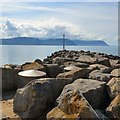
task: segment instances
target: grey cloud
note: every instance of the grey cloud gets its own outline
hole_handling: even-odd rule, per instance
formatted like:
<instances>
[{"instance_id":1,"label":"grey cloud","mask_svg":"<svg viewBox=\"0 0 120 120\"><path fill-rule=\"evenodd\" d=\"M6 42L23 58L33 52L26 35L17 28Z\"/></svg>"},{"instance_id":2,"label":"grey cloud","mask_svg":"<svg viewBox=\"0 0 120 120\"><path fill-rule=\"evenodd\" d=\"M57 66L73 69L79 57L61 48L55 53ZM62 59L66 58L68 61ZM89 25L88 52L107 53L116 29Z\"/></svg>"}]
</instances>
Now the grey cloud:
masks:
<instances>
[{"instance_id":1,"label":"grey cloud","mask_svg":"<svg viewBox=\"0 0 120 120\"><path fill-rule=\"evenodd\" d=\"M32 25L21 25L17 26L17 25L12 23L11 21L7 21L5 25L3 25L3 27L2 31L3 37L20 37L18 36L25 37L36 37L40 38L38 37L51 38L56 38L60 37L64 34L66 34L67 38L72 39L85 39L89 40L94 39L92 40L97 39L103 39L101 38L96 35L89 33L86 32L77 27L76 26L76 25L69 23L64 23L60 22L53 24L52 23L49 25L46 24L42 25L36 27Z\"/></svg>"},{"instance_id":2,"label":"grey cloud","mask_svg":"<svg viewBox=\"0 0 120 120\"><path fill-rule=\"evenodd\" d=\"M2 36L7 37L17 37L18 36L19 38L20 34L19 29L16 27L18 26L16 26L12 23L9 21L7 21L5 25L2 26Z\"/></svg>"}]
</instances>

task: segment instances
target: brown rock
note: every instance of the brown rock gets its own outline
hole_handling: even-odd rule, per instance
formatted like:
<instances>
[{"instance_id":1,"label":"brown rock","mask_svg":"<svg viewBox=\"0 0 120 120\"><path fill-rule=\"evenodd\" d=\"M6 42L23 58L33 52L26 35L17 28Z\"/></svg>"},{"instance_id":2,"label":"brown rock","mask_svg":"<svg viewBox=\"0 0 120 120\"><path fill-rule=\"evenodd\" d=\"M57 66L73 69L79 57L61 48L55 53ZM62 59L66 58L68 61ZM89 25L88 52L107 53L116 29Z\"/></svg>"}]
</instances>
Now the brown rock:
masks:
<instances>
[{"instance_id":1,"label":"brown rock","mask_svg":"<svg viewBox=\"0 0 120 120\"><path fill-rule=\"evenodd\" d=\"M106 111L107 111L108 114L111 118L111 114L116 120L120 120L120 94L118 94L114 100L113 100L109 106Z\"/></svg>"},{"instance_id":2,"label":"brown rock","mask_svg":"<svg viewBox=\"0 0 120 120\"><path fill-rule=\"evenodd\" d=\"M64 62L64 66L66 66L66 67L70 65L74 65L76 63L72 61L66 61L68 62Z\"/></svg>"},{"instance_id":3,"label":"brown rock","mask_svg":"<svg viewBox=\"0 0 120 120\"><path fill-rule=\"evenodd\" d=\"M82 55L78 58L80 59L75 60L78 62L79 61L80 62L87 63L91 64L96 63L97 59L94 57L93 57L86 55Z\"/></svg>"},{"instance_id":4,"label":"brown rock","mask_svg":"<svg viewBox=\"0 0 120 120\"><path fill-rule=\"evenodd\" d=\"M120 60L115 60L111 59L109 60L111 65L111 66L115 67L116 65L120 63Z\"/></svg>"},{"instance_id":5,"label":"brown rock","mask_svg":"<svg viewBox=\"0 0 120 120\"><path fill-rule=\"evenodd\" d=\"M89 72L90 72L90 70L82 68L77 69L79 68L72 70L68 72L61 73L56 77L59 78L71 78L73 80L80 78L86 78L87 77Z\"/></svg>"},{"instance_id":6,"label":"brown rock","mask_svg":"<svg viewBox=\"0 0 120 120\"><path fill-rule=\"evenodd\" d=\"M111 73L112 76L116 77L120 77L120 69L114 69Z\"/></svg>"},{"instance_id":7,"label":"brown rock","mask_svg":"<svg viewBox=\"0 0 120 120\"><path fill-rule=\"evenodd\" d=\"M116 78L114 77L107 83L108 87L107 90L109 95L111 99L115 98L118 94L120 90L120 78Z\"/></svg>"},{"instance_id":8,"label":"brown rock","mask_svg":"<svg viewBox=\"0 0 120 120\"><path fill-rule=\"evenodd\" d=\"M37 70L44 70L44 66L43 65L38 63L39 62L33 62L29 63L26 63L21 66L21 69L24 70L36 69Z\"/></svg>"},{"instance_id":9,"label":"brown rock","mask_svg":"<svg viewBox=\"0 0 120 120\"><path fill-rule=\"evenodd\" d=\"M75 92L71 91L64 95L63 99L62 99L60 104L49 112L47 115L47 120L54 120L58 119L61 120L72 119L72 120L89 118L91 120L97 119L98 117L96 113L89 104L86 100L79 92Z\"/></svg>"}]
</instances>

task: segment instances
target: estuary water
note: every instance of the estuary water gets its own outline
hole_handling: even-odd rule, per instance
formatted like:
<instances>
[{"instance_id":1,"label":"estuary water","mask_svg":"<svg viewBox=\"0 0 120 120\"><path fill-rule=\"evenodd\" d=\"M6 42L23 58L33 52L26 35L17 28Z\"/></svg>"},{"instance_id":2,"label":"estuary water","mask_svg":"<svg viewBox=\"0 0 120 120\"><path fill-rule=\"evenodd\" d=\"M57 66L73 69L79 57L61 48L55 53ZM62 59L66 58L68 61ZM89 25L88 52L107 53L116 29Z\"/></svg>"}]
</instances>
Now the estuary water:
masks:
<instances>
[{"instance_id":1,"label":"estuary water","mask_svg":"<svg viewBox=\"0 0 120 120\"><path fill-rule=\"evenodd\" d=\"M33 45L33 46L28 45L30 46L24 45L0 45L0 58L1 58L0 62L0 66L4 65L5 64L22 64L26 62L34 61L36 59L40 59L42 60L48 56L52 53L56 51L62 50L62 46L37 46ZM81 50L97 52L110 54L114 55L118 55L118 46L66 46L66 49L69 50L79 50L79 51Z\"/></svg>"}]
</instances>

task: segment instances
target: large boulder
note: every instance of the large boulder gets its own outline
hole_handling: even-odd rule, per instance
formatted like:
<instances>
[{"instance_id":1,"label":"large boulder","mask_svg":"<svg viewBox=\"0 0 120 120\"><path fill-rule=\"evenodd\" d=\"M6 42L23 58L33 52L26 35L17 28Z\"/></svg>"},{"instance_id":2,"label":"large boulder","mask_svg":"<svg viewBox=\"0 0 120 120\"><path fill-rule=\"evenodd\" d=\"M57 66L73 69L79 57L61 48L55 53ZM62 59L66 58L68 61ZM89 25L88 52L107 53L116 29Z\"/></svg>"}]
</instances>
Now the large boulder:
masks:
<instances>
[{"instance_id":1,"label":"large boulder","mask_svg":"<svg viewBox=\"0 0 120 120\"><path fill-rule=\"evenodd\" d=\"M70 79L75 80L79 78L86 78L88 75L90 71L89 69L79 68L78 67L68 72L66 72L58 74L57 78L72 78Z\"/></svg>"},{"instance_id":2,"label":"large boulder","mask_svg":"<svg viewBox=\"0 0 120 120\"><path fill-rule=\"evenodd\" d=\"M112 77L112 75L111 74L103 73L99 70L95 70L93 71L89 74L89 78L92 79L100 81L108 82Z\"/></svg>"},{"instance_id":3,"label":"large boulder","mask_svg":"<svg viewBox=\"0 0 120 120\"><path fill-rule=\"evenodd\" d=\"M61 101L58 106L51 110L47 115L47 120L55 120L57 119L62 120L66 120L68 119L73 120L84 119L97 120L98 118L97 114L96 113L89 104L83 96L83 95L76 91L77 92L73 91L71 91L65 94L64 95Z\"/></svg>"},{"instance_id":4,"label":"large boulder","mask_svg":"<svg viewBox=\"0 0 120 120\"><path fill-rule=\"evenodd\" d=\"M22 118L30 118L32 119L37 118L42 120L45 119L46 113L54 107L55 101L60 94L62 90L65 85L71 83L72 81L71 79L67 79L51 78L42 78L40 79L39 79L32 81L22 88L17 90L16 94L14 98L13 106L14 112L20 116Z\"/></svg>"},{"instance_id":5,"label":"large boulder","mask_svg":"<svg viewBox=\"0 0 120 120\"><path fill-rule=\"evenodd\" d=\"M102 104L107 104L108 97L107 95L105 82L101 82L89 79L79 79L77 80L76 80L71 84L66 85L63 90L61 94L57 99L57 103L61 103L60 102L64 95L65 94L70 91L78 91L83 94L83 95L87 100L93 108L100 108L105 106Z\"/></svg>"},{"instance_id":6,"label":"large boulder","mask_svg":"<svg viewBox=\"0 0 120 120\"><path fill-rule=\"evenodd\" d=\"M2 81L1 79L2 83L2 92L13 91L17 89L18 87L18 82L20 78L19 79L18 72L22 70L19 68L13 68L15 69L6 67L4 68L0 68L0 73L3 75L1 77Z\"/></svg>"},{"instance_id":7,"label":"large boulder","mask_svg":"<svg viewBox=\"0 0 120 120\"><path fill-rule=\"evenodd\" d=\"M111 73L112 76L116 77L120 77L120 69L114 69Z\"/></svg>"},{"instance_id":8,"label":"large boulder","mask_svg":"<svg viewBox=\"0 0 120 120\"><path fill-rule=\"evenodd\" d=\"M55 78L59 73L63 72L63 69L57 64L45 64L44 67L45 65L45 70L46 72L48 77Z\"/></svg>"},{"instance_id":9,"label":"large boulder","mask_svg":"<svg viewBox=\"0 0 120 120\"><path fill-rule=\"evenodd\" d=\"M116 120L120 120L120 94L118 94L115 99L114 99L106 110L108 114L108 115L111 119L112 117L116 119Z\"/></svg>"},{"instance_id":10,"label":"large boulder","mask_svg":"<svg viewBox=\"0 0 120 120\"><path fill-rule=\"evenodd\" d=\"M107 84L108 85L107 90L109 95L111 99L114 99L118 94L120 90L120 78L117 78L113 77Z\"/></svg>"}]
</instances>

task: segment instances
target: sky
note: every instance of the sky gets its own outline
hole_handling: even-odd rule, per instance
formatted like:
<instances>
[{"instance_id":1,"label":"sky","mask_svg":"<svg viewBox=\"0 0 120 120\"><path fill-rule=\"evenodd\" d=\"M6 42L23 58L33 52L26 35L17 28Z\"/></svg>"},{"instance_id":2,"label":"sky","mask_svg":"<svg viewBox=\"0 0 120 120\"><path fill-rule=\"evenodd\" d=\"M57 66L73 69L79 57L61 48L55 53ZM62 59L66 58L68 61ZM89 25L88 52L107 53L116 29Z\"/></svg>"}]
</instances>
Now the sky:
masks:
<instances>
[{"instance_id":1,"label":"sky","mask_svg":"<svg viewBox=\"0 0 120 120\"><path fill-rule=\"evenodd\" d=\"M14 2L9 2L9 0L7 1L2 2L2 12L0 21L1 25L0 24L1 29L0 38L24 37L28 37L49 38L56 38L61 37L64 33L68 39L73 39L92 40L103 40L112 45L116 45L118 41L117 37L118 35L118 3L116 2L104 2L86 2L76 2L56 2L43 2Z\"/></svg>"}]
</instances>

